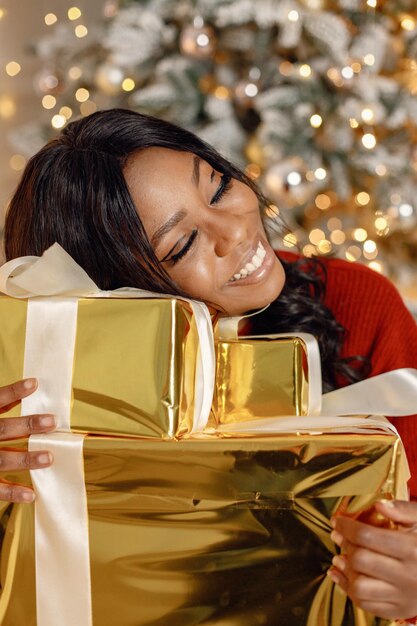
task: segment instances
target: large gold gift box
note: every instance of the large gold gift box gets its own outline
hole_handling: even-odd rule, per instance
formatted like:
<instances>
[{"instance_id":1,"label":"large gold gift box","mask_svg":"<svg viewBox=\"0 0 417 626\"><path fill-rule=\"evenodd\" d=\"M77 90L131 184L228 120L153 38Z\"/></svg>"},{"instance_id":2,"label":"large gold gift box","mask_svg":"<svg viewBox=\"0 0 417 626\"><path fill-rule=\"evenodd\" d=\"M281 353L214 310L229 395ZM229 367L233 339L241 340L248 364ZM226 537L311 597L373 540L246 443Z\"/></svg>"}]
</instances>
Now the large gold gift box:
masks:
<instances>
[{"instance_id":1,"label":"large gold gift box","mask_svg":"<svg viewBox=\"0 0 417 626\"><path fill-rule=\"evenodd\" d=\"M337 549L330 539L330 517L341 508L352 514L368 507L378 497L399 495L404 484L402 446L395 434L364 432L360 434L290 434L259 437L223 438L216 436L178 441L165 441L87 436L83 447L88 505L94 626L382 626L388 622L371 616L356 608L325 574ZM2 528L0 623L4 626L36 626L33 514L33 505L0 504Z\"/></svg>"},{"instance_id":2,"label":"large gold gift box","mask_svg":"<svg viewBox=\"0 0 417 626\"><path fill-rule=\"evenodd\" d=\"M77 325L72 380L71 428L74 432L113 433L144 437L172 438L190 430L193 420L196 383L196 358L199 342L195 321L190 307L185 301L174 299L134 299L80 298L78 304ZM0 296L0 386L23 378L28 301ZM15 416L20 415L20 404L6 415ZM43 333L40 326L36 332ZM44 344L47 349L48 336Z\"/></svg>"}]
</instances>

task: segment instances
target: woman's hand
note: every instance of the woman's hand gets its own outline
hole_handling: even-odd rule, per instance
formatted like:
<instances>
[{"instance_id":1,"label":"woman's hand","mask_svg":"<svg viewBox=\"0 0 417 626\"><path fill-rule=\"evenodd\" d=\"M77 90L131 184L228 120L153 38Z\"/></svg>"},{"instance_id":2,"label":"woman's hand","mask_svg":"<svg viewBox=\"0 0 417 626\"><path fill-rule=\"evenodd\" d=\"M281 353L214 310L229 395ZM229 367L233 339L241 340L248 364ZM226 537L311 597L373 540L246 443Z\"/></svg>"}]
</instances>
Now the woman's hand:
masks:
<instances>
[{"instance_id":1,"label":"woman's hand","mask_svg":"<svg viewBox=\"0 0 417 626\"><path fill-rule=\"evenodd\" d=\"M50 432L56 427L55 417L51 415L32 415L15 418L0 418L0 441L5 441L40 433ZM43 468L51 465L53 459L51 453L44 451L30 452L26 450L19 450L13 451L0 449L0 471L11 471ZM19 403L21 399L33 393L37 387L37 379L30 378L0 388L0 414L6 412ZM0 480L0 500L15 502L33 502L35 495L31 488L13 484Z\"/></svg>"},{"instance_id":2,"label":"woman's hand","mask_svg":"<svg viewBox=\"0 0 417 626\"><path fill-rule=\"evenodd\" d=\"M333 558L334 567L328 572L333 581L337 583L358 606L380 617L388 619L406 619L417 615L417 502L396 501L380 501L374 506L378 512L398 524L398 529L389 529L379 528L342 516L334 518L334 530L330 537L342 549L342 554Z\"/></svg>"}]
</instances>

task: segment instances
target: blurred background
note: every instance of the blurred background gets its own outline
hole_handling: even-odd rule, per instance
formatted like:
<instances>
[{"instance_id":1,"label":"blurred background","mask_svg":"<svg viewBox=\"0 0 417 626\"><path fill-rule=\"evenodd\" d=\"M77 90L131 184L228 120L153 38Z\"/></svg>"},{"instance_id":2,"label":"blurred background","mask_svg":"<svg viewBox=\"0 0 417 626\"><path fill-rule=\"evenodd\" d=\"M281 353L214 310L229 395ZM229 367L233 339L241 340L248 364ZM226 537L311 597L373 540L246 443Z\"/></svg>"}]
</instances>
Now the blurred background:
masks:
<instances>
[{"instance_id":1,"label":"blurred background","mask_svg":"<svg viewBox=\"0 0 417 626\"><path fill-rule=\"evenodd\" d=\"M72 3L64 0L0 0L0 191L1 225L7 204L27 159L69 121L102 108L120 106L157 115L193 130L242 167L250 177L257 181L272 203L266 209L271 225L277 213L285 219L291 231L283 239L276 236L275 245L310 255L335 255L351 262L363 263L393 279L411 310L417 313L417 4L415 0L95 0Z\"/></svg>"}]
</instances>

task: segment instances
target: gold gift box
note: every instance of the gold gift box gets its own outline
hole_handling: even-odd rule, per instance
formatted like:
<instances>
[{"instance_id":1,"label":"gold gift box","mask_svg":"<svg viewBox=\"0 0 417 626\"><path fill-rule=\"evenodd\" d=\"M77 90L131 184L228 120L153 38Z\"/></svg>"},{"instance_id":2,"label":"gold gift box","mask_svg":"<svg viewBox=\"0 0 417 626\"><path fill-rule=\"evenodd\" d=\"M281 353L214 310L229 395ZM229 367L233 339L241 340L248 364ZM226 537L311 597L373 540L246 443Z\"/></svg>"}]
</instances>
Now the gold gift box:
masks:
<instances>
[{"instance_id":1,"label":"gold gift box","mask_svg":"<svg viewBox=\"0 0 417 626\"><path fill-rule=\"evenodd\" d=\"M88 501L93 613L93 623L97 626L250 626L381 626L389 623L357 609L325 574L337 549L330 539L330 517L341 508L353 514L368 507L376 498L402 495L402 444L394 434L363 434L286 435L257 437L210 438L165 441L86 436L84 447L85 472ZM1 520L4 535L1 557L0 623L4 626L36 626L33 506L0 504ZM17 481L18 475L7 477Z\"/></svg>"},{"instance_id":2,"label":"gold gift box","mask_svg":"<svg viewBox=\"0 0 417 626\"><path fill-rule=\"evenodd\" d=\"M194 414L196 379L196 358L199 341L195 321L189 304L177 299L133 299L79 298L72 386L71 431L162 438L174 438L191 432ZM217 340L216 345L216 379L212 410L215 423L226 423L282 415L308 415L309 372L307 366L307 347L302 338L289 337L280 339L246 338L235 340ZM27 310L28 301L0 296L0 387L23 377ZM20 415L20 405L7 413L7 417Z\"/></svg>"},{"instance_id":3,"label":"gold gift box","mask_svg":"<svg viewBox=\"0 0 417 626\"><path fill-rule=\"evenodd\" d=\"M214 414L218 423L231 423L237 421L274 417L281 415L307 415L309 411L309 374L307 366L307 345L303 339L296 337L287 337L276 339L246 337L237 339L217 339L216 344L216 380L213 407Z\"/></svg>"},{"instance_id":4,"label":"gold gift box","mask_svg":"<svg viewBox=\"0 0 417 626\"><path fill-rule=\"evenodd\" d=\"M198 349L198 335L195 322L190 306L185 302L175 299L132 299L80 298L78 305L78 316L72 386L71 428L74 432L107 433L142 437L173 438L189 431L192 427L195 398L196 356ZM23 377L27 309L27 301L0 296L0 387ZM20 405L6 414L7 417L20 415Z\"/></svg>"}]
</instances>

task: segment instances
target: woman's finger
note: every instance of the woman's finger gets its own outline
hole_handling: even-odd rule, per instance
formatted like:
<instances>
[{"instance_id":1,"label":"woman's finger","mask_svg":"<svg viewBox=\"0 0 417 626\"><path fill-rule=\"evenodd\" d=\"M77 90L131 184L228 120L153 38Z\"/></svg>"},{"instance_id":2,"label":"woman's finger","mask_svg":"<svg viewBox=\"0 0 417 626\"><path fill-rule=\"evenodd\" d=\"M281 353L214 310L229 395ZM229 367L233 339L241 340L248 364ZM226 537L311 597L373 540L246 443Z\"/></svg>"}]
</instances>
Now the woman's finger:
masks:
<instances>
[{"instance_id":1,"label":"woman's finger","mask_svg":"<svg viewBox=\"0 0 417 626\"><path fill-rule=\"evenodd\" d=\"M47 451L38 451L34 452L24 451L0 451L0 471L6 471L25 470L42 468L51 465L53 458L52 454Z\"/></svg>"},{"instance_id":2,"label":"woman's finger","mask_svg":"<svg viewBox=\"0 0 417 626\"><path fill-rule=\"evenodd\" d=\"M332 563L337 570L342 573L347 581L344 589L355 601L364 600L371 600L395 603L398 598L398 590L392 580L387 581L378 577L369 576L352 568L351 563L351 557L346 557L338 555L333 558Z\"/></svg>"},{"instance_id":3,"label":"woman's finger","mask_svg":"<svg viewBox=\"0 0 417 626\"><path fill-rule=\"evenodd\" d=\"M417 502L413 502L397 500L382 500L374 504L377 511L386 517L405 526L411 526L415 524L417 525Z\"/></svg>"},{"instance_id":4,"label":"woman's finger","mask_svg":"<svg viewBox=\"0 0 417 626\"><path fill-rule=\"evenodd\" d=\"M0 418L0 440L9 440L17 438L26 437L30 435L44 432L48 432L52 430L56 427L56 421L54 416L49 414L42 415L35 415L13 418Z\"/></svg>"},{"instance_id":5,"label":"woman's finger","mask_svg":"<svg viewBox=\"0 0 417 626\"><path fill-rule=\"evenodd\" d=\"M368 550L366 548L358 547L348 543L346 549L344 560L346 563L346 569L391 583L394 583L401 579L404 571L404 566L403 562L397 559ZM339 555L333 559L333 564L340 563L341 556Z\"/></svg>"},{"instance_id":6,"label":"woman's finger","mask_svg":"<svg viewBox=\"0 0 417 626\"><path fill-rule=\"evenodd\" d=\"M343 516L334 517L335 528L331 535L332 540L344 549L348 542L350 543L399 560L403 560L408 558L410 553L410 542L406 540L406 535L396 530L378 528Z\"/></svg>"},{"instance_id":7,"label":"woman's finger","mask_svg":"<svg viewBox=\"0 0 417 626\"><path fill-rule=\"evenodd\" d=\"M6 481L0 481L0 500L5 501L17 503L32 503L35 499L35 493L31 488L5 482Z\"/></svg>"},{"instance_id":8,"label":"woman's finger","mask_svg":"<svg viewBox=\"0 0 417 626\"><path fill-rule=\"evenodd\" d=\"M34 392L37 387L37 380L34 378L29 378L24 380L18 381L6 386L0 387L0 412L3 412L13 405L17 404L20 400Z\"/></svg>"}]
</instances>

